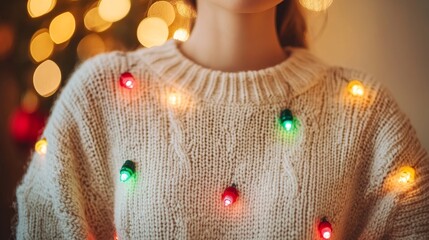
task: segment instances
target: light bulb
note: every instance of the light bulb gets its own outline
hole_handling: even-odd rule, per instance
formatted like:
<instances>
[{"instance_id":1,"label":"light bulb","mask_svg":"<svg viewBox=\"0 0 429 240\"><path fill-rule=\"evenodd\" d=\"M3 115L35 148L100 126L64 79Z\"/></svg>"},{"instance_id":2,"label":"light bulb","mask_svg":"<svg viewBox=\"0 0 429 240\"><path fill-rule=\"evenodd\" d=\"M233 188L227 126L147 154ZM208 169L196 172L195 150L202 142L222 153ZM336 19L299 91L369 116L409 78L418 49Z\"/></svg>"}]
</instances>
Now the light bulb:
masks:
<instances>
[{"instance_id":1,"label":"light bulb","mask_svg":"<svg viewBox=\"0 0 429 240\"><path fill-rule=\"evenodd\" d=\"M42 155L42 156L46 154L47 150L47 140L44 138L36 142L35 147L36 152L40 155Z\"/></svg>"},{"instance_id":2,"label":"light bulb","mask_svg":"<svg viewBox=\"0 0 429 240\"><path fill-rule=\"evenodd\" d=\"M224 193L222 195L222 200L225 206L229 206L233 204L237 199L239 194L238 193L238 192L234 185L231 186L225 189Z\"/></svg>"},{"instance_id":3,"label":"light bulb","mask_svg":"<svg viewBox=\"0 0 429 240\"><path fill-rule=\"evenodd\" d=\"M120 77L120 85L125 88L127 89L131 89L134 88L135 82L134 76L130 73L128 72L124 72L126 73L122 73Z\"/></svg>"},{"instance_id":4,"label":"light bulb","mask_svg":"<svg viewBox=\"0 0 429 240\"><path fill-rule=\"evenodd\" d=\"M180 102L180 98L178 94L176 93L170 93L168 96L168 102L172 105L178 105Z\"/></svg>"},{"instance_id":5,"label":"light bulb","mask_svg":"<svg viewBox=\"0 0 429 240\"><path fill-rule=\"evenodd\" d=\"M280 116L280 120L281 124L286 131L289 131L293 129L293 117L292 113L289 109L285 109L281 112Z\"/></svg>"},{"instance_id":6,"label":"light bulb","mask_svg":"<svg viewBox=\"0 0 429 240\"><path fill-rule=\"evenodd\" d=\"M330 239L332 235L332 227L330 223L325 219L327 218L323 218L319 224L318 228L321 236L324 239Z\"/></svg>"},{"instance_id":7,"label":"light bulb","mask_svg":"<svg viewBox=\"0 0 429 240\"><path fill-rule=\"evenodd\" d=\"M130 160L126 160L122 167L121 166L120 175L120 181L125 182L129 180L135 173L135 166L134 162Z\"/></svg>"},{"instance_id":8,"label":"light bulb","mask_svg":"<svg viewBox=\"0 0 429 240\"><path fill-rule=\"evenodd\" d=\"M348 87L349 92L354 96L363 96L364 94L365 93L363 84L359 81L357 80L353 80L349 82Z\"/></svg>"},{"instance_id":9,"label":"light bulb","mask_svg":"<svg viewBox=\"0 0 429 240\"><path fill-rule=\"evenodd\" d=\"M406 184L414 182L415 174L415 169L409 166L404 166L406 167L402 167L399 171L399 173L398 182L401 184Z\"/></svg>"}]
</instances>

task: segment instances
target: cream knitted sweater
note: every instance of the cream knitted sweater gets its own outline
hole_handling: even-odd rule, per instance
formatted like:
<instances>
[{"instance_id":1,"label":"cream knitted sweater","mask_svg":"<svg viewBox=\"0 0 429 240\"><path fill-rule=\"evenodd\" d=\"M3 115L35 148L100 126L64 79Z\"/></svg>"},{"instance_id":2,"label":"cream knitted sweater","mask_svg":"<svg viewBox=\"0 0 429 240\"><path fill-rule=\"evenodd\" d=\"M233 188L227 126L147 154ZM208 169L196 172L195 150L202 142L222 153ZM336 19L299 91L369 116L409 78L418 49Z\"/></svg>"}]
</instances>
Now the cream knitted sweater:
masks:
<instances>
[{"instance_id":1,"label":"cream knitted sweater","mask_svg":"<svg viewBox=\"0 0 429 240\"><path fill-rule=\"evenodd\" d=\"M293 47L284 48L290 57L275 66L253 71L225 72L204 68L181 54L177 40L169 40L164 45L125 53L113 52L97 56L83 63L74 73L58 96L43 135L49 142L46 155L33 154L26 174L17 190L17 239L113 239L115 235L120 239L321 239L319 225L324 217L331 225L333 239L429 239L429 158L416 136L416 132L389 92L370 75L359 70L329 65L305 49ZM296 121L292 131L287 131L279 125L280 111L290 109ZM135 162L135 175L127 182L120 181L120 170L126 159ZM233 204L225 206L221 198L224 190L234 183L239 195ZM404 166L411 166L415 171L415 180L401 185L398 175ZM348 82L354 79L361 80L365 91L363 96L352 96L348 90ZM136 81L132 90L120 86L119 79L123 72L130 72Z\"/></svg>"}]
</instances>

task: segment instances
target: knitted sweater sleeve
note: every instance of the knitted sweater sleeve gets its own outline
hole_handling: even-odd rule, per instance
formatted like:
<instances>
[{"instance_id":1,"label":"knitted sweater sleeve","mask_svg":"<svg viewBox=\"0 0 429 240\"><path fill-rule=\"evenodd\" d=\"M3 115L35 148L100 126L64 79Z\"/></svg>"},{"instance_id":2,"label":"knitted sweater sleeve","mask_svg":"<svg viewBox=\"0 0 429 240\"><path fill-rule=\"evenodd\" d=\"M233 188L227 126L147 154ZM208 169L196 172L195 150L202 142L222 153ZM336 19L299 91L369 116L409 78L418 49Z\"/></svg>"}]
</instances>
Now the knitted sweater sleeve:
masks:
<instances>
[{"instance_id":1,"label":"knitted sweater sleeve","mask_svg":"<svg viewBox=\"0 0 429 240\"><path fill-rule=\"evenodd\" d=\"M387 88L382 87L374 104L376 108L373 120L376 127L372 128L371 132L373 147L373 162L370 167L371 173L369 178L371 182L369 186L377 186L374 191L369 190L367 196L372 194L377 195L378 201L373 206L369 206L373 213L372 217L367 224L369 230L373 225L378 226L377 222L381 218L387 218L387 222L382 239L428 239L429 235L429 158L427 152L420 142L410 120L400 108L390 92ZM409 183L401 183L400 179L402 167L412 167L415 171L415 179ZM375 231L379 232L380 228Z\"/></svg>"},{"instance_id":2,"label":"knitted sweater sleeve","mask_svg":"<svg viewBox=\"0 0 429 240\"><path fill-rule=\"evenodd\" d=\"M96 102L96 95L92 90L92 84L101 76L102 60L105 56L100 56L87 61L77 69L59 94L55 102L42 137L47 139L48 145L46 154L42 156L34 152L26 173L16 192L18 221L16 228L17 239L86 239L91 236L96 236L101 239L110 239L113 235L113 203L111 190L112 186L110 172L102 153L98 152L96 146L105 144L98 128L94 124L94 119L99 113Z\"/></svg>"}]
</instances>

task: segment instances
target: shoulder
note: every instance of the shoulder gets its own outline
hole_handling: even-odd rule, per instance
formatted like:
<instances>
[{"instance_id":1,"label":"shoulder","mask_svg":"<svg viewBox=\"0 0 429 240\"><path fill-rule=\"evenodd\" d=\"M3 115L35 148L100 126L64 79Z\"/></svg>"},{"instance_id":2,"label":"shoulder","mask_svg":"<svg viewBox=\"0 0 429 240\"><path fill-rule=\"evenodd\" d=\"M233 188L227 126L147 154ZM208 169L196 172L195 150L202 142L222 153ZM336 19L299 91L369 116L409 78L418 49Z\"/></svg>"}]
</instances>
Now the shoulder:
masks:
<instances>
[{"instance_id":1,"label":"shoulder","mask_svg":"<svg viewBox=\"0 0 429 240\"><path fill-rule=\"evenodd\" d=\"M151 72L151 66L150 62L154 61L158 58L159 52L165 48L159 45L158 47L146 48L141 47L133 50L123 51L113 51L99 54L77 64L67 82L65 86L64 85L65 90L70 89L77 89L86 92L96 89L100 94L104 89L114 90L117 88L117 84L121 75L126 72L130 72L137 77L141 77L146 72Z\"/></svg>"},{"instance_id":2,"label":"shoulder","mask_svg":"<svg viewBox=\"0 0 429 240\"><path fill-rule=\"evenodd\" d=\"M361 122L362 130L367 139L367 145L371 147L371 143L378 142L377 147L383 144L398 145L402 144L408 139L417 139L417 133L411 122L411 120L399 104L396 98L383 80L378 78L372 73L359 69L341 66L333 66L329 71L330 78L327 79L337 86L335 89L338 101L344 112L355 120ZM364 94L353 94L353 81L359 82Z\"/></svg>"},{"instance_id":3,"label":"shoulder","mask_svg":"<svg viewBox=\"0 0 429 240\"><path fill-rule=\"evenodd\" d=\"M116 78L116 72L125 68L126 56L125 52L114 51L97 55L80 63L77 64L71 74L67 78L64 85L58 91L54 97L53 107L50 110L50 115L46 127L47 131L58 129L63 129L65 125L72 127L86 119L97 112L103 99L106 86ZM75 124L71 124L74 120Z\"/></svg>"},{"instance_id":4,"label":"shoulder","mask_svg":"<svg viewBox=\"0 0 429 240\"><path fill-rule=\"evenodd\" d=\"M385 87L379 79L377 79L375 75L365 70L336 64L329 63L310 50L305 48L300 48L290 47L296 56L298 56L294 64L302 66L302 73L310 73L312 74L307 74L309 78L314 78L316 84L311 84L311 88L316 92L319 97L324 93L326 93L325 97L332 99L341 98L347 98L348 94L348 87L351 82L359 82L364 89L366 90L364 96L367 100L375 98L379 92L384 92ZM340 101L345 99L336 99Z\"/></svg>"},{"instance_id":5,"label":"shoulder","mask_svg":"<svg viewBox=\"0 0 429 240\"><path fill-rule=\"evenodd\" d=\"M147 78L145 74L150 71L150 67L144 60L152 57L156 58L158 48L153 48L139 48L134 50L122 51L113 51L99 54L75 65L74 69L61 88L54 97L54 103L50 114L52 118L65 119L61 116L71 115L77 119L86 119L97 116L101 116L105 117L105 112L112 112L112 108L116 107L116 101L122 97L126 97L128 91L124 91L120 84L121 75L129 71L137 81L145 81L152 78Z\"/></svg>"},{"instance_id":6,"label":"shoulder","mask_svg":"<svg viewBox=\"0 0 429 240\"><path fill-rule=\"evenodd\" d=\"M142 51L140 50L135 50L133 51L113 51L99 54L76 64L73 71L67 78L65 83L56 96L56 104L60 104L60 102L64 102L64 105L69 105L73 110L77 107L84 107L89 104L102 103L103 99L108 99L110 94L114 93L118 87L119 79L122 73L129 71L133 68L133 63L136 62L137 53Z\"/></svg>"},{"instance_id":7,"label":"shoulder","mask_svg":"<svg viewBox=\"0 0 429 240\"><path fill-rule=\"evenodd\" d=\"M349 107L361 107L363 111L374 111L374 109L383 108L386 104L395 105L397 108L397 102L395 98L384 81L371 72L362 69L336 65L332 65L327 68L322 81L321 82L322 87L334 98L340 103Z\"/></svg>"},{"instance_id":8,"label":"shoulder","mask_svg":"<svg viewBox=\"0 0 429 240\"><path fill-rule=\"evenodd\" d=\"M375 97L379 91L385 88L385 87L381 81L375 77L375 75L367 71L357 68L348 67L339 65L330 65L326 69L322 83L328 87L331 91L340 92L344 92L349 89L347 88L352 81L357 81L361 83L365 91L364 95L371 95L367 97Z\"/></svg>"},{"instance_id":9,"label":"shoulder","mask_svg":"<svg viewBox=\"0 0 429 240\"><path fill-rule=\"evenodd\" d=\"M333 111L334 116L342 116L346 119L349 119L348 123L357 125L361 129L365 136L374 138L383 135L383 131L388 132L395 129L398 126L402 126L403 130L410 132L415 132L411 130L411 122L409 118L400 106L397 100L384 81L370 72L360 69L341 66L330 66L326 71L317 89L314 89L314 93L319 101L325 103L325 107L327 111ZM356 82L358 90L353 92L354 83Z\"/></svg>"},{"instance_id":10,"label":"shoulder","mask_svg":"<svg viewBox=\"0 0 429 240\"><path fill-rule=\"evenodd\" d=\"M114 78L113 73L119 72L125 69L127 64L127 53L119 51L110 52L99 54L82 62L77 64L74 70L68 80L66 86L70 88L83 88L91 89L91 87L96 87L104 82L108 82L112 78Z\"/></svg>"},{"instance_id":11,"label":"shoulder","mask_svg":"<svg viewBox=\"0 0 429 240\"><path fill-rule=\"evenodd\" d=\"M337 77L337 81L342 81L341 85L343 89L349 96L352 100L355 96L355 102L358 101L362 102L362 103L368 111L373 111L379 114L385 114L385 112L391 112L393 109L397 115L402 115L402 117L406 117L402 110L401 110L397 101L393 94L388 87L383 79L378 78L372 73L360 69L343 67L337 67L341 73L341 77ZM361 95L353 96L353 82L351 81L356 81L360 82L363 90L363 94Z\"/></svg>"}]
</instances>

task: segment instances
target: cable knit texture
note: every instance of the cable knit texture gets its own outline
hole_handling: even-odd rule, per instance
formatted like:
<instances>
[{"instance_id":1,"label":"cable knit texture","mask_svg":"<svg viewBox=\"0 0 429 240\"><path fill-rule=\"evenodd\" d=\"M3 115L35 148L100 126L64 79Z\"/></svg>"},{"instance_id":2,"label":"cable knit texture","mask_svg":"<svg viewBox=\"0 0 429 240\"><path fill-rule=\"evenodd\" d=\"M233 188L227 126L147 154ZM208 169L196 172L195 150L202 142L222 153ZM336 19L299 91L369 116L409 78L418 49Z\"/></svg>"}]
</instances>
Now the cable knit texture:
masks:
<instances>
[{"instance_id":1,"label":"cable knit texture","mask_svg":"<svg viewBox=\"0 0 429 240\"><path fill-rule=\"evenodd\" d=\"M122 239L321 239L317 226L321 218L326 217L333 227L332 239L429 239L429 159L406 115L399 108L391 93L370 75L360 70L329 65L304 48L285 47L289 57L277 65L258 70L227 72L209 69L190 60L181 51L176 40L169 40L164 45L127 52L112 52L96 56L80 65L58 95L43 135L49 141L46 156L33 153L27 172L17 190L18 221L16 229L18 239L112 239L115 234ZM406 188L398 188L395 177L402 166L413 166L416 172L415 182ZM278 120L281 111L289 107L296 119L296 126L292 132L283 131ZM126 159L136 163L136 175L127 182L120 182L119 171ZM227 208L220 198L224 190L235 183L240 194L236 202ZM347 90L348 82L354 79L360 80L366 89L363 97L353 96ZM137 81L133 89L121 88L119 79L122 72L131 72Z\"/></svg>"}]
</instances>

